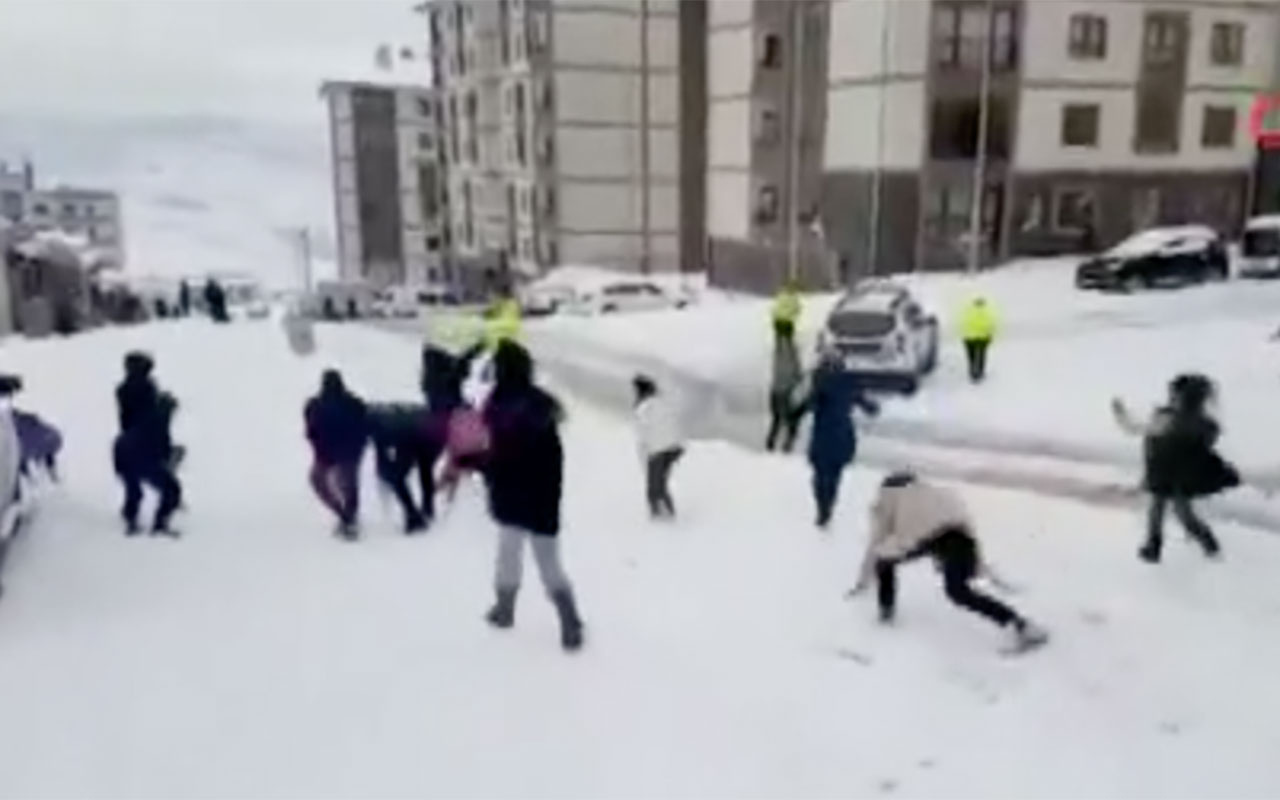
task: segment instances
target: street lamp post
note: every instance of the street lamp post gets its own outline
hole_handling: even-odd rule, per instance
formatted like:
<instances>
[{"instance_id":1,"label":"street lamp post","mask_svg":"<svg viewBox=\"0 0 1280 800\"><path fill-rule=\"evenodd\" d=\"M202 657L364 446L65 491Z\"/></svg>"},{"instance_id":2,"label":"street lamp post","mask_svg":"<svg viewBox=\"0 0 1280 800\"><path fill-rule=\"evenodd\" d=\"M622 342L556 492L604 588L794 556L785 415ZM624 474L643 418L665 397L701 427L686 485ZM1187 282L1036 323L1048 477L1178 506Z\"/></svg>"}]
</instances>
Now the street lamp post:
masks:
<instances>
[{"instance_id":1,"label":"street lamp post","mask_svg":"<svg viewBox=\"0 0 1280 800\"><path fill-rule=\"evenodd\" d=\"M968 248L967 271L971 273L976 272L981 265L982 241L982 218L984 201L989 119L989 95L992 67L994 11L994 0L986 0L984 13L985 19L985 34L982 40L982 57L977 142L971 193L970 224Z\"/></svg>"}]
</instances>

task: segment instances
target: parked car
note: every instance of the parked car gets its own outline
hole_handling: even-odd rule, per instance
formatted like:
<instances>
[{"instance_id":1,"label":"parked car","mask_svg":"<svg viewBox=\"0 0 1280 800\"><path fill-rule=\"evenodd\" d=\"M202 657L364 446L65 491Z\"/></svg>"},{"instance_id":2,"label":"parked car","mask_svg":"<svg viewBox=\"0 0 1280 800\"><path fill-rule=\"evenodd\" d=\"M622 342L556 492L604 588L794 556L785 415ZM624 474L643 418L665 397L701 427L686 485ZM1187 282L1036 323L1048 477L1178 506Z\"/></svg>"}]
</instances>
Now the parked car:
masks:
<instances>
[{"instance_id":1,"label":"parked car","mask_svg":"<svg viewBox=\"0 0 1280 800\"><path fill-rule=\"evenodd\" d=\"M680 308L686 307L689 303L688 297L665 290L655 282L626 278L602 281L595 285L583 287L576 291L568 308L576 313L589 314L605 314L623 311L635 311Z\"/></svg>"},{"instance_id":2,"label":"parked car","mask_svg":"<svg viewBox=\"0 0 1280 800\"><path fill-rule=\"evenodd\" d=\"M543 285L535 284L526 288L521 294L521 300L522 312L527 316L545 316L554 314L572 305L575 299L575 291L572 286L560 284L553 284Z\"/></svg>"},{"instance_id":3,"label":"parked car","mask_svg":"<svg viewBox=\"0 0 1280 800\"><path fill-rule=\"evenodd\" d=\"M1083 289L1133 291L1165 285L1181 285L1226 279L1230 273L1228 246L1215 231L1205 226L1189 225L1184 226L1153 228L1136 233L1110 249L1080 265L1076 274L1076 287Z\"/></svg>"},{"instance_id":4,"label":"parked car","mask_svg":"<svg viewBox=\"0 0 1280 800\"><path fill-rule=\"evenodd\" d=\"M414 318L418 315L419 305L417 290L412 287L396 286L376 292L371 303L370 312L372 316L385 319L409 319Z\"/></svg>"},{"instance_id":5,"label":"parked car","mask_svg":"<svg viewBox=\"0 0 1280 800\"><path fill-rule=\"evenodd\" d=\"M817 341L820 354L834 354L846 370L858 373L871 388L912 394L917 390L922 379L936 369L939 353L939 324L937 318L927 312L906 287L894 283L874 282L857 286L843 297L829 314Z\"/></svg>"},{"instance_id":6,"label":"parked car","mask_svg":"<svg viewBox=\"0 0 1280 800\"><path fill-rule=\"evenodd\" d=\"M1239 268L1238 272L1241 277L1256 278L1280 278L1280 215L1267 215L1251 218L1247 224L1241 240Z\"/></svg>"}]
</instances>

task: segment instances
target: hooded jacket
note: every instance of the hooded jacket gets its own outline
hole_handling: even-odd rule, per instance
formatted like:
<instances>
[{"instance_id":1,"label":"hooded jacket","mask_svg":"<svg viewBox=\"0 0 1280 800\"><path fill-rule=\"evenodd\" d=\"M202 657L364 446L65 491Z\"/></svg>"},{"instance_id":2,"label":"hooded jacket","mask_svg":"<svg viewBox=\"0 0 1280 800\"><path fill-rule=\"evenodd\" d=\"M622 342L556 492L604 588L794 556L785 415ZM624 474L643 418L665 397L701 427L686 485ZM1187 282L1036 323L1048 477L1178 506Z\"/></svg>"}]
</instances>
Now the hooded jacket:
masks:
<instances>
[{"instance_id":1,"label":"hooded jacket","mask_svg":"<svg viewBox=\"0 0 1280 800\"><path fill-rule=\"evenodd\" d=\"M360 462L370 433L367 409L363 401L347 389L340 375L335 372L327 372L323 378L321 392L307 403L304 412L307 436L312 446L316 460L327 465Z\"/></svg>"},{"instance_id":2,"label":"hooded jacket","mask_svg":"<svg viewBox=\"0 0 1280 800\"><path fill-rule=\"evenodd\" d=\"M126 378L117 388L116 393L120 431L115 448L116 468L121 471L148 469L167 462L173 454L170 427L176 404L172 397L162 394L152 378L152 361L141 354L131 354L126 360Z\"/></svg>"},{"instance_id":3,"label":"hooded jacket","mask_svg":"<svg viewBox=\"0 0 1280 800\"><path fill-rule=\"evenodd\" d=\"M814 371L811 391L804 409L813 413L811 437L808 454L811 465L818 469L841 469L853 460L856 450L856 430L853 419L853 410L855 405L872 415L878 414L879 406L864 393L856 376L831 363L823 363Z\"/></svg>"},{"instance_id":4,"label":"hooded jacket","mask_svg":"<svg viewBox=\"0 0 1280 800\"><path fill-rule=\"evenodd\" d=\"M870 511L870 532L859 578L862 583L870 579L876 561L901 559L907 556L931 538L947 528L962 528L973 534L969 514L958 494L948 489L931 484L908 473L898 473L887 477L879 489Z\"/></svg>"},{"instance_id":5,"label":"hooded jacket","mask_svg":"<svg viewBox=\"0 0 1280 800\"><path fill-rule=\"evenodd\" d=\"M499 524L520 528L536 535L555 536L559 533L563 467L563 453L558 427L562 414L558 400L533 384L533 364L528 352L518 344L508 341L500 344L494 356L494 386L484 408L483 417L489 432L489 448L483 464L491 514Z\"/></svg>"}]
</instances>

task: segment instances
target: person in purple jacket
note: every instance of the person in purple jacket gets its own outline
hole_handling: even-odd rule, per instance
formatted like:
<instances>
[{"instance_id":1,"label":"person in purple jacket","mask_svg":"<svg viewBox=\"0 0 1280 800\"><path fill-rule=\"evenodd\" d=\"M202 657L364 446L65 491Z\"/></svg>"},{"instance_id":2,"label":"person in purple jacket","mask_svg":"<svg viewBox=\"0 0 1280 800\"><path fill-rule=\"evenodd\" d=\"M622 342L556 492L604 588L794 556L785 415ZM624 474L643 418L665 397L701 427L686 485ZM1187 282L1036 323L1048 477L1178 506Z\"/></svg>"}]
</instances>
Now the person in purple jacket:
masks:
<instances>
[{"instance_id":1,"label":"person in purple jacket","mask_svg":"<svg viewBox=\"0 0 1280 800\"><path fill-rule=\"evenodd\" d=\"M323 373L320 392L307 402L304 413L307 437L312 447L314 459L310 475L311 486L319 498L338 518L337 535L351 542L358 538L357 518L359 509L359 470L369 438L368 412L365 403L348 389L338 371L330 369Z\"/></svg>"}]
</instances>

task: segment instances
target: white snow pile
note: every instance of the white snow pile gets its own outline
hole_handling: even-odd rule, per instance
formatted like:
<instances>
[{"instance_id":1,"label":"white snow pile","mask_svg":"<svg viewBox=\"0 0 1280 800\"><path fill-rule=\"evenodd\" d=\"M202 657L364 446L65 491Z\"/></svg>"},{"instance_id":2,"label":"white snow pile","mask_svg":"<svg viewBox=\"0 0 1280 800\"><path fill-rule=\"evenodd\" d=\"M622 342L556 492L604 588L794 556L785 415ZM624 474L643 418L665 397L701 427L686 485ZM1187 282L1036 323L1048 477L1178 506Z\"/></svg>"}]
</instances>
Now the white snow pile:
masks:
<instances>
[{"instance_id":1,"label":"white snow pile","mask_svg":"<svg viewBox=\"0 0 1280 800\"><path fill-rule=\"evenodd\" d=\"M803 461L747 453L726 445L696 444L674 475L679 522L661 527L647 522L631 431L569 398L564 548L588 626L588 648L568 657L557 646L553 613L529 573L514 632L495 632L483 624L495 541L479 487L466 487L425 538L407 539L366 481L363 542L349 546L330 536L331 522L308 493L300 410L324 366L340 365L353 388L374 399L411 398L415 389L416 342L349 327L319 327L319 356L297 360L274 323L219 326L191 319L58 340L4 343L4 367L27 380L21 402L60 424L66 436L65 478L10 561L0 619L1 797L744 797L896 796L900 797L1273 796L1279 792L1280 697L1270 686L1280 667L1279 541L1242 527L1221 528L1226 558L1210 564L1175 538L1158 569L1133 557L1142 520L1136 515L1023 494L965 488L993 562L1023 589L1012 601L1055 634L1051 646L1019 660L1000 657L998 633L948 605L929 566L904 569L901 617L894 629L880 628L867 601L844 602L864 541L864 510L877 473L851 472L829 537L814 532ZM182 401L175 437L190 448L183 474L189 503L180 541L123 538L109 452L121 355L133 347L155 353L158 379Z\"/></svg>"}]
</instances>

